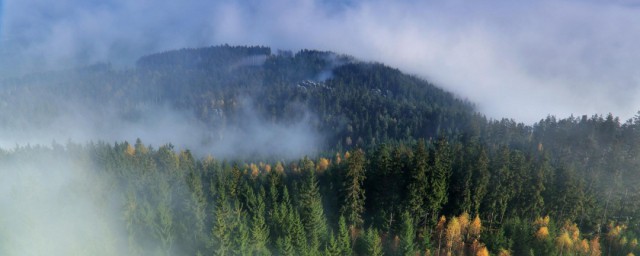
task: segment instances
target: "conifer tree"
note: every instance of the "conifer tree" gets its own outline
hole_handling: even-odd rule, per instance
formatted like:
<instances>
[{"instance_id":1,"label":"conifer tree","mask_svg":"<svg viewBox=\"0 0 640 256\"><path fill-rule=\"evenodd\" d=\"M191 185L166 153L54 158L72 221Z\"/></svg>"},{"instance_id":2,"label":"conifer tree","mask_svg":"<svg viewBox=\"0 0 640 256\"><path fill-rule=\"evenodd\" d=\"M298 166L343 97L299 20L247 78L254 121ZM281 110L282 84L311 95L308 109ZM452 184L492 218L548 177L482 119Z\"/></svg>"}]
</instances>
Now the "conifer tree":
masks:
<instances>
[{"instance_id":1,"label":"conifer tree","mask_svg":"<svg viewBox=\"0 0 640 256\"><path fill-rule=\"evenodd\" d=\"M408 256L414 256L416 251L414 242L415 236L415 231L414 227L413 218L409 212L404 212L402 216L402 221L401 238L400 236L401 242L400 248L401 252L401 255Z\"/></svg>"},{"instance_id":2,"label":"conifer tree","mask_svg":"<svg viewBox=\"0 0 640 256\"><path fill-rule=\"evenodd\" d=\"M310 253L315 254L319 253L322 244L327 239L327 231L326 220L324 214L324 210L316 176L316 171L311 161L306 158L305 157L303 165L305 180L300 192L300 215L305 231Z\"/></svg>"},{"instance_id":3,"label":"conifer tree","mask_svg":"<svg viewBox=\"0 0 640 256\"><path fill-rule=\"evenodd\" d=\"M452 171L452 162L451 151L448 143L445 138L440 138L436 144L433 160L433 166L432 170L429 174L429 193L427 193L428 204L433 224L435 221L444 204L448 203L448 193L447 195L449 181Z\"/></svg>"},{"instance_id":4,"label":"conifer tree","mask_svg":"<svg viewBox=\"0 0 640 256\"><path fill-rule=\"evenodd\" d=\"M366 159L362 150L355 150L353 154L347 160L347 169L345 175L343 187L344 195L344 203L342 207L341 213L345 216L347 221L352 228L360 228L364 222L362 216L365 209L364 202L365 204L365 192L363 186L365 175L365 163Z\"/></svg>"},{"instance_id":5,"label":"conifer tree","mask_svg":"<svg viewBox=\"0 0 640 256\"><path fill-rule=\"evenodd\" d=\"M351 255L352 253L351 239L349 233L345 218L341 215L339 219L339 226L338 233L337 242L341 255Z\"/></svg>"},{"instance_id":6,"label":"conifer tree","mask_svg":"<svg viewBox=\"0 0 640 256\"><path fill-rule=\"evenodd\" d=\"M378 231L374 228L368 228L365 234L366 248L366 255L375 256L379 256L383 255L383 251L382 244Z\"/></svg>"},{"instance_id":7,"label":"conifer tree","mask_svg":"<svg viewBox=\"0 0 640 256\"><path fill-rule=\"evenodd\" d=\"M269 230L267 225L265 221L265 215L266 213L264 200L265 196L265 192L263 187L262 187L255 201L251 202L252 221L251 224L251 242L253 246L253 255L271 255L270 251L266 248L269 241Z\"/></svg>"},{"instance_id":8,"label":"conifer tree","mask_svg":"<svg viewBox=\"0 0 640 256\"><path fill-rule=\"evenodd\" d=\"M427 174L429 166L428 159L428 153L424 141L420 140L414 152L412 167L410 171L409 183L407 189L407 204L409 215L414 217L417 222L420 223L426 220L425 201L427 199L428 189L430 189Z\"/></svg>"}]
</instances>

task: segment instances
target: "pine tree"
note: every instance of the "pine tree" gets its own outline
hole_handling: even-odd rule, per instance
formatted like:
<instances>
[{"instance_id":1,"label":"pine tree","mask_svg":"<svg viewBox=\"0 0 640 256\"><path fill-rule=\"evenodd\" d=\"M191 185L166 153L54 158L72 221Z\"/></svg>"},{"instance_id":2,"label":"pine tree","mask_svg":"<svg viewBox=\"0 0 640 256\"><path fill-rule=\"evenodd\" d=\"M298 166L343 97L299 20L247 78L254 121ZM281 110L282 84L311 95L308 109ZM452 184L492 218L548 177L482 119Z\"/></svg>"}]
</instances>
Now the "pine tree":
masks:
<instances>
[{"instance_id":1,"label":"pine tree","mask_svg":"<svg viewBox=\"0 0 640 256\"><path fill-rule=\"evenodd\" d=\"M366 246L367 250L366 251L366 255L373 256L379 256L383 255L383 251L382 244L378 231L374 228L368 228L365 235Z\"/></svg>"},{"instance_id":2,"label":"pine tree","mask_svg":"<svg viewBox=\"0 0 640 256\"><path fill-rule=\"evenodd\" d=\"M263 187L261 187L260 193L254 202L251 202L252 221L251 224L251 234L253 249L253 255L271 255L270 251L266 248L269 241L269 230L267 225L265 222L265 213L266 213L264 200L265 196L265 192Z\"/></svg>"},{"instance_id":3,"label":"pine tree","mask_svg":"<svg viewBox=\"0 0 640 256\"><path fill-rule=\"evenodd\" d=\"M276 244L279 254L279 255L286 256L293 256L297 255L294 247L292 243L292 240L290 235L286 235L283 237L278 238Z\"/></svg>"},{"instance_id":4,"label":"pine tree","mask_svg":"<svg viewBox=\"0 0 640 256\"><path fill-rule=\"evenodd\" d=\"M310 253L314 253L308 250L308 245L306 237L306 233L298 211L293 208L289 213L288 219L291 226L290 227L289 233L291 237L293 246L295 250L297 255L310 255Z\"/></svg>"},{"instance_id":5,"label":"pine tree","mask_svg":"<svg viewBox=\"0 0 640 256\"><path fill-rule=\"evenodd\" d=\"M450 148L446 139L441 137L437 142L433 159L434 164L432 170L429 174L429 193L427 193L428 204L433 224L435 221L444 204L446 204L448 200L448 187L449 181L452 171L452 160Z\"/></svg>"},{"instance_id":6,"label":"pine tree","mask_svg":"<svg viewBox=\"0 0 640 256\"><path fill-rule=\"evenodd\" d=\"M474 193L472 194L473 208L473 214L477 215L480 214L480 208L486 194L487 194L490 177L489 168L489 159L484 149L482 149L479 154L476 164L474 168L473 179L473 183Z\"/></svg>"},{"instance_id":7,"label":"pine tree","mask_svg":"<svg viewBox=\"0 0 640 256\"><path fill-rule=\"evenodd\" d=\"M232 228L230 218L231 220L231 212L229 204L226 199L226 195L222 194L219 198L218 198L214 216L216 217L213 224L212 233L212 241L211 245L214 247L214 251L215 255L227 255L231 253L232 245Z\"/></svg>"},{"instance_id":8,"label":"pine tree","mask_svg":"<svg viewBox=\"0 0 640 256\"><path fill-rule=\"evenodd\" d=\"M320 252L321 244L327 239L327 229L323 206L322 205L322 199L319 191L318 182L316 178L315 169L312 162L305 158L303 165L303 170L306 177L300 192L300 215L305 231L310 254L317 254Z\"/></svg>"},{"instance_id":9,"label":"pine tree","mask_svg":"<svg viewBox=\"0 0 640 256\"><path fill-rule=\"evenodd\" d=\"M425 201L427 197L429 186L429 181L427 175L429 166L428 161L428 155L424 141L420 140L414 152L412 167L410 170L410 175L407 194L407 205L410 216L412 216L420 223L426 220Z\"/></svg>"},{"instance_id":10,"label":"pine tree","mask_svg":"<svg viewBox=\"0 0 640 256\"><path fill-rule=\"evenodd\" d=\"M409 212L404 212L402 216L402 221L401 238L400 236L401 242L400 248L401 252L401 255L408 256L414 256L416 251L414 242L415 236L415 231L414 227L413 218Z\"/></svg>"},{"instance_id":11,"label":"pine tree","mask_svg":"<svg viewBox=\"0 0 640 256\"><path fill-rule=\"evenodd\" d=\"M341 215L339 219L339 228L337 242L339 249L341 255L351 255L352 253L351 239L350 237L345 218Z\"/></svg>"},{"instance_id":12,"label":"pine tree","mask_svg":"<svg viewBox=\"0 0 640 256\"><path fill-rule=\"evenodd\" d=\"M329 235L329 241L324 251L324 255L331 256L338 256L342 255L340 251L339 243L338 242L333 234L333 233Z\"/></svg>"},{"instance_id":13,"label":"pine tree","mask_svg":"<svg viewBox=\"0 0 640 256\"><path fill-rule=\"evenodd\" d=\"M246 213L243 209L239 201L235 200L233 203L233 208L230 213L229 220L230 218L230 223L228 231L231 233L231 244L229 252L235 255L251 255L250 236L250 231L246 219Z\"/></svg>"},{"instance_id":14,"label":"pine tree","mask_svg":"<svg viewBox=\"0 0 640 256\"><path fill-rule=\"evenodd\" d=\"M344 195L344 203L341 212L346 218L350 226L355 229L360 228L364 222L362 216L365 209L364 205L365 201L365 192L363 186L365 175L365 156L363 150L356 150L347 160L347 170L345 175L343 187Z\"/></svg>"}]
</instances>

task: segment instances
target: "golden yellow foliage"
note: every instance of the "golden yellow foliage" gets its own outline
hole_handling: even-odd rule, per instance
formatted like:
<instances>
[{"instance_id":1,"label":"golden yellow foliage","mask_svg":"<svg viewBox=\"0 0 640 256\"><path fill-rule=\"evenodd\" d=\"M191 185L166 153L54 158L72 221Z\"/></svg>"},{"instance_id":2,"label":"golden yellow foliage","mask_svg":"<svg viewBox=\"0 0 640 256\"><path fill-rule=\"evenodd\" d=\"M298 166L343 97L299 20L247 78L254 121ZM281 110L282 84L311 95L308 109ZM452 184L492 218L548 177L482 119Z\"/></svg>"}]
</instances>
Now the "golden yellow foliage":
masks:
<instances>
[{"instance_id":1,"label":"golden yellow foliage","mask_svg":"<svg viewBox=\"0 0 640 256\"><path fill-rule=\"evenodd\" d=\"M320 158L316 167L317 171L322 172L329 168L330 163L329 159L324 158Z\"/></svg>"},{"instance_id":2,"label":"golden yellow foliage","mask_svg":"<svg viewBox=\"0 0 640 256\"><path fill-rule=\"evenodd\" d=\"M586 255L589 253L590 246L589 245L589 241L587 239L583 239L579 244L578 248L576 248L579 253Z\"/></svg>"},{"instance_id":3,"label":"golden yellow foliage","mask_svg":"<svg viewBox=\"0 0 640 256\"><path fill-rule=\"evenodd\" d=\"M347 151L346 153L345 151L344 158L348 160L350 156L351 155L349 151Z\"/></svg>"},{"instance_id":4,"label":"golden yellow foliage","mask_svg":"<svg viewBox=\"0 0 640 256\"><path fill-rule=\"evenodd\" d=\"M258 177L260 173L259 170L258 166L252 163L249 167L251 171L251 178L255 179L256 178Z\"/></svg>"},{"instance_id":5,"label":"golden yellow foliage","mask_svg":"<svg viewBox=\"0 0 640 256\"><path fill-rule=\"evenodd\" d=\"M572 247L573 243L569 234L568 231L564 230L556 239L556 245L558 249L561 253L568 249L569 249Z\"/></svg>"},{"instance_id":6,"label":"golden yellow foliage","mask_svg":"<svg viewBox=\"0 0 640 256\"><path fill-rule=\"evenodd\" d=\"M548 237L549 233L548 227L544 226L543 226L539 228L535 235L537 239L542 240L546 239Z\"/></svg>"},{"instance_id":7,"label":"golden yellow foliage","mask_svg":"<svg viewBox=\"0 0 640 256\"><path fill-rule=\"evenodd\" d=\"M275 169L276 173L280 174L284 174L284 168L281 162L277 162Z\"/></svg>"},{"instance_id":8,"label":"golden yellow foliage","mask_svg":"<svg viewBox=\"0 0 640 256\"><path fill-rule=\"evenodd\" d=\"M131 145L127 143L127 145L125 149L125 154L130 155L128 156L133 156L135 153L135 148Z\"/></svg>"},{"instance_id":9,"label":"golden yellow foliage","mask_svg":"<svg viewBox=\"0 0 640 256\"><path fill-rule=\"evenodd\" d=\"M626 255L628 256L636 256L631 252Z\"/></svg>"},{"instance_id":10,"label":"golden yellow foliage","mask_svg":"<svg viewBox=\"0 0 640 256\"><path fill-rule=\"evenodd\" d=\"M442 215L439 220L436 228L439 232L440 231L444 230L446 222L446 217L443 215Z\"/></svg>"},{"instance_id":11,"label":"golden yellow foliage","mask_svg":"<svg viewBox=\"0 0 640 256\"><path fill-rule=\"evenodd\" d=\"M453 217L449 222L447 225L446 236L446 240L447 246L449 249L449 251L460 242L461 238L460 233L461 235L461 228L460 223L457 217Z\"/></svg>"},{"instance_id":12,"label":"golden yellow foliage","mask_svg":"<svg viewBox=\"0 0 640 256\"><path fill-rule=\"evenodd\" d=\"M599 237L597 236L590 240L590 242L591 256L600 256L601 254L601 250L600 246Z\"/></svg>"},{"instance_id":13,"label":"golden yellow foliage","mask_svg":"<svg viewBox=\"0 0 640 256\"><path fill-rule=\"evenodd\" d=\"M637 247L638 243L638 240L635 238L633 239L632 240L629 245L630 245L631 248L633 248Z\"/></svg>"},{"instance_id":14,"label":"golden yellow foliage","mask_svg":"<svg viewBox=\"0 0 640 256\"><path fill-rule=\"evenodd\" d=\"M550 220L549 216L545 216L544 218L540 217L539 217L535 220L534 225L539 226L548 226Z\"/></svg>"},{"instance_id":15,"label":"golden yellow foliage","mask_svg":"<svg viewBox=\"0 0 640 256\"><path fill-rule=\"evenodd\" d=\"M488 256L490 255L487 248L483 246L484 247L482 247L477 251L476 256Z\"/></svg>"},{"instance_id":16,"label":"golden yellow foliage","mask_svg":"<svg viewBox=\"0 0 640 256\"><path fill-rule=\"evenodd\" d=\"M264 168L265 172L270 173L272 168L270 164L265 164Z\"/></svg>"},{"instance_id":17,"label":"golden yellow foliage","mask_svg":"<svg viewBox=\"0 0 640 256\"><path fill-rule=\"evenodd\" d=\"M504 249L500 249L499 254L498 252L498 256L510 256L511 254L512 253L508 250Z\"/></svg>"},{"instance_id":18,"label":"golden yellow foliage","mask_svg":"<svg viewBox=\"0 0 640 256\"><path fill-rule=\"evenodd\" d=\"M619 241L619 245L622 247L624 247L627 243L628 241L626 237L624 235Z\"/></svg>"},{"instance_id":19,"label":"golden yellow foliage","mask_svg":"<svg viewBox=\"0 0 640 256\"><path fill-rule=\"evenodd\" d=\"M613 224L610 224L609 227L609 231L607 235L610 240L613 240L619 236L622 232L622 231L626 229L626 226L624 225L619 225L613 226Z\"/></svg>"},{"instance_id":20,"label":"golden yellow foliage","mask_svg":"<svg viewBox=\"0 0 640 256\"><path fill-rule=\"evenodd\" d=\"M580 232L577 226L577 225L578 224L566 222L568 223L565 223L564 229L568 232L571 238L571 240L576 242L579 241Z\"/></svg>"},{"instance_id":21,"label":"golden yellow foliage","mask_svg":"<svg viewBox=\"0 0 640 256\"><path fill-rule=\"evenodd\" d=\"M463 212L459 217L458 215L458 220L459 222L461 235L464 237L465 236L468 234L469 222L469 215L467 212Z\"/></svg>"},{"instance_id":22,"label":"golden yellow foliage","mask_svg":"<svg viewBox=\"0 0 640 256\"><path fill-rule=\"evenodd\" d=\"M482 224L478 214L476 216L470 225L469 230L469 236L475 237L477 238L481 234Z\"/></svg>"}]
</instances>

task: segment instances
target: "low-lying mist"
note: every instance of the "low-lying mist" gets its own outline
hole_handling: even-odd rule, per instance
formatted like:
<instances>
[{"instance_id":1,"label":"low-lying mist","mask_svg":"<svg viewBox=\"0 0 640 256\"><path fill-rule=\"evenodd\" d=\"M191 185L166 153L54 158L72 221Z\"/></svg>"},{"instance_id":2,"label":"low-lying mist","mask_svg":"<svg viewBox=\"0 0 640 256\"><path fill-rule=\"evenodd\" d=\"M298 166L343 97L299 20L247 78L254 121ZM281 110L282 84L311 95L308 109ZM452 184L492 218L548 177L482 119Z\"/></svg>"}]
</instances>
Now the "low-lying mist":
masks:
<instances>
[{"instance_id":1,"label":"low-lying mist","mask_svg":"<svg viewBox=\"0 0 640 256\"><path fill-rule=\"evenodd\" d=\"M79 102L65 102L51 106L35 106L54 108L56 114L44 117L40 116L20 115L16 118L14 113L0 112L1 119L5 121L4 127L0 127L0 148L10 148L23 145L49 145L54 142L63 143L69 142L82 143L103 141L109 143L126 141L133 143L139 138L143 143L158 146L171 143L179 149L188 149L198 156L211 155L220 158L272 157L292 159L317 152L323 138L314 126L314 115L300 106L301 118L290 122L277 123L267 119L254 111L250 99L240 100L236 111L232 114L237 123L227 123L223 118L213 121L213 125L208 125L194 116L193 111L164 105L149 106L125 113L116 106L94 109ZM37 105L38 101L31 101Z\"/></svg>"},{"instance_id":2,"label":"low-lying mist","mask_svg":"<svg viewBox=\"0 0 640 256\"><path fill-rule=\"evenodd\" d=\"M121 206L115 203L121 193L113 190L113 180L94 171L91 162L80 157L73 158L66 154L58 154L50 149L41 148L19 149L0 152L0 226L0 255L126 255L124 244L126 235L118 217Z\"/></svg>"}]
</instances>

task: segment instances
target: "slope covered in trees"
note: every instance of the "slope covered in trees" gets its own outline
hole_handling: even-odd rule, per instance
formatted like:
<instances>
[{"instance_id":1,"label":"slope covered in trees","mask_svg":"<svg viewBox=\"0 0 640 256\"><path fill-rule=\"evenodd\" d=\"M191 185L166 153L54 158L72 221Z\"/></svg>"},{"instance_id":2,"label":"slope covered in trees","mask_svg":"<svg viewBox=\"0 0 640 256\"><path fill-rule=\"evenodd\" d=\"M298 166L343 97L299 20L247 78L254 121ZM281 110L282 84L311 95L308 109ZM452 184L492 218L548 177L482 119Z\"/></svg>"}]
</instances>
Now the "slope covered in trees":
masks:
<instances>
[{"instance_id":1,"label":"slope covered in trees","mask_svg":"<svg viewBox=\"0 0 640 256\"><path fill-rule=\"evenodd\" d=\"M48 217L60 224L60 216L77 212L75 208L108 209L90 212L90 221L104 237L76 236L82 245L65 246L59 254L128 255L561 255L623 255L638 253L639 213L640 117L623 122L611 115L558 118L550 116L531 126L508 119L490 121L474 111L472 106L425 81L380 64L360 62L349 57L326 52L309 51L272 53L269 48L220 46L201 49L185 49L141 57L134 69L116 70L107 65L3 80L0 89L0 126L4 129L24 129L59 122L59 117L81 108L87 116L104 114L104 109L116 112L114 122L143 122L152 109L188 112L210 133L206 143L216 144L230 129L250 125L259 127L303 121L323 135L315 153L307 156L245 155L223 158L163 144L96 142L22 146L0 151L0 175L5 178L0 217L0 255L38 254L37 246L24 246L19 237L51 230L42 228ZM285 144L292 137L284 135L275 139L274 144ZM16 214L34 208L50 214ZM244 115L242 105L251 106L252 115ZM86 230L66 230L71 234L86 234ZM248 117L259 119L262 123L247 123ZM44 204L42 209L23 201Z\"/></svg>"},{"instance_id":2,"label":"slope covered in trees","mask_svg":"<svg viewBox=\"0 0 640 256\"><path fill-rule=\"evenodd\" d=\"M321 149L344 148L371 145L383 140L408 140L418 137L433 137L441 131L451 133L464 126L473 114L471 105L456 98L451 94L425 81L381 64L360 62L349 57L327 52L304 50L296 53L286 52L272 53L270 48L219 46L199 49L186 49L150 55L140 58L135 68L118 70L105 63L82 69L24 76L0 81L0 127L23 129L36 125L45 126L68 119L66 115L83 111L83 116L112 114L116 122L145 122L144 117L159 115L157 109L166 108L195 117L197 124L207 128L203 141L213 143L226 135L230 127L254 125L245 119L258 117L268 123L289 124L308 119L309 128L323 135Z\"/></svg>"}]
</instances>

